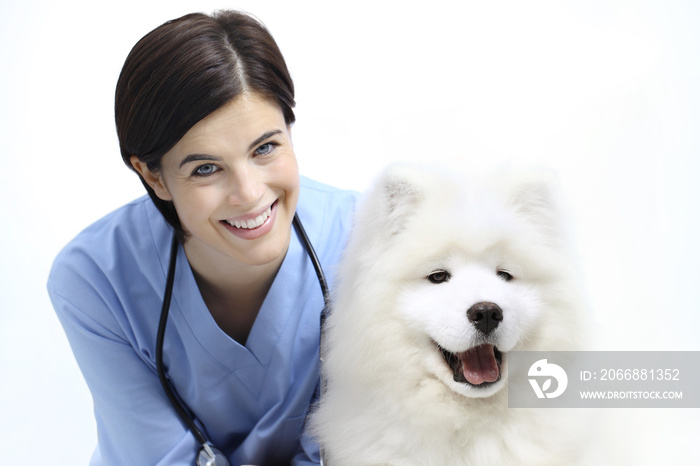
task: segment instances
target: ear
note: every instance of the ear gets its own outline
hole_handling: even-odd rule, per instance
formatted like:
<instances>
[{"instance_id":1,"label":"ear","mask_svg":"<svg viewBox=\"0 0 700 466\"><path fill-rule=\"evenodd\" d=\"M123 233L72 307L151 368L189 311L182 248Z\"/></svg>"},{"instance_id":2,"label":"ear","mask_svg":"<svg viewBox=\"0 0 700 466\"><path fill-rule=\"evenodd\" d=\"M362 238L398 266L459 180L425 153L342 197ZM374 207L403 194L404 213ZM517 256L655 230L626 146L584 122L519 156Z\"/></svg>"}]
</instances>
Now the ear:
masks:
<instances>
[{"instance_id":1,"label":"ear","mask_svg":"<svg viewBox=\"0 0 700 466\"><path fill-rule=\"evenodd\" d=\"M135 171L139 174L146 184L147 183L159 198L165 201L172 201L172 197L169 192L165 184L161 173L152 171L148 168L147 164L141 161L135 156L130 156L130 162Z\"/></svg>"},{"instance_id":2,"label":"ear","mask_svg":"<svg viewBox=\"0 0 700 466\"><path fill-rule=\"evenodd\" d=\"M563 211L561 207L562 199L562 194L556 174L552 171L543 169L536 169L519 171L508 176L507 180L509 197L508 201L519 215L539 225L550 234L560 231L563 223Z\"/></svg>"},{"instance_id":3,"label":"ear","mask_svg":"<svg viewBox=\"0 0 700 466\"><path fill-rule=\"evenodd\" d=\"M417 167L401 164L393 164L388 166L378 180L375 190L375 194L378 198L381 212L377 213L385 220L387 229L392 235L401 231L412 214L421 202L424 196L423 186L424 172Z\"/></svg>"}]
</instances>

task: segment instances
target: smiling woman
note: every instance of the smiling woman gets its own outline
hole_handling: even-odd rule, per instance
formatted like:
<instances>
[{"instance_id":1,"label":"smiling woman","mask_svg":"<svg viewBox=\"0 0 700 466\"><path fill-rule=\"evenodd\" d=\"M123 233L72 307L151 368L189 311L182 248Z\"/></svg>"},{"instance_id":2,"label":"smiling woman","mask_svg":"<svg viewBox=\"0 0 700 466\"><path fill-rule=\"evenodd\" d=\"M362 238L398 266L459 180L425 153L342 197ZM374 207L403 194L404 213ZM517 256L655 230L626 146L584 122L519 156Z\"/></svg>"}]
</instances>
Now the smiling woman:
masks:
<instances>
[{"instance_id":1,"label":"smiling woman","mask_svg":"<svg viewBox=\"0 0 700 466\"><path fill-rule=\"evenodd\" d=\"M319 329L326 288L315 259L332 270L344 247L356 195L300 177L290 133L294 117L294 88L281 53L268 31L257 20L236 12L220 12L213 16L194 13L161 25L138 42L127 58L117 85L115 115L122 158L139 176L149 194L102 218L75 238L56 258L47 288L94 399L99 441L92 464L191 464L198 451L203 465L214 456L210 444L217 445L216 464L305 464L319 461L318 446L302 434L305 416L319 381ZM293 219L300 235L292 235Z\"/></svg>"},{"instance_id":2,"label":"smiling woman","mask_svg":"<svg viewBox=\"0 0 700 466\"><path fill-rule=\"evenodd\" d=\"M200 14L192 14L167 23L148 34L136 44L127 58L118 81L115 98L115 116L122 157L127 165L132 166L134 157L147 165L152 172L160 169L161 158L199 121L244 92L254 92L274 102L283 116L286 127L294 123L294 86L283 58L273 38L262 25L249 16L231 13L221 13L216 19ZM182 240L186 234L181 228L177 212L172 203L157 196L148 183L144 183L155 204Z\"/></svg>"},{"instance_id":3,"label":"smiling woman","mask_svg":"<svg viewBox=\"0 0 700 466\"><path fill-rule=\"evenodd\" d=\"M299 174L287 124L278 106L257 94L245 92L194 125L161 160L161 167L154 171L135 156L131 156L131 163L160 200L173 203L183 230L187 236L184 246L190 265L200 274L208 277L207 282L222 282L222 289L231 283L230 273L222 280L220 271L227 268L227 262L234 258L238 270L241 264L266 267L265 275L279 267L289 241L290 228L298 197L299 185ZM266 223L253 228L255 220L270 210ZM236 290L235 295L239 299L244 290ZM250 269L243 273L249 277Z\"/></svg>"}]
</instances>

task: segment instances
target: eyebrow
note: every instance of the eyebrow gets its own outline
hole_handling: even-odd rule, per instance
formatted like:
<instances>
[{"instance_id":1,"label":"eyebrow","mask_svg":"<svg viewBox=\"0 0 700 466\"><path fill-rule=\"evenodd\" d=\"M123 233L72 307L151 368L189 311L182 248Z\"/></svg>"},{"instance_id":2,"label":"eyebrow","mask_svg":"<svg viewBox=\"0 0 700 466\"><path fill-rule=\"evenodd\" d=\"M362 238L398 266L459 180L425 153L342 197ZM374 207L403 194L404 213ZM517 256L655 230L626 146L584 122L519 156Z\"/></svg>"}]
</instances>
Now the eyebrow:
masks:
<instances>
[{"instance_id":1,"label":"eyebrow","mask_svg":"<svg viewBox=\"0 0 700 466\"><path fill-rule=\"evenodd\" d=\"M220 157L206 154L190 154L185 157L181 162L179 166L180 168L189 163L197 161L220 161L224 160ZM248 150L252 150L261 143L267 139L278 134L284 133L282 130L277 129L277 130L268 131L256 139L249 145Z\"/></svg>"},{"instance_id":2,"label":"eyebrow","mask_svg":"<svg viewBox=\"0 0 700 466\"><path fill-rule=\"evenodd\" d=\"M269 131L263 134L251 143L248 148L249 151L252 150L261 143L265 140L271 137L282 133L282 130L276 129L278 130L275 130Z\"/></svg>"},{"instance_id":3,"label":"eyebrow","mask_svg":"<svg viewBox=\"0 0 700 466\"><path fill-rule=\"evenodd\" d=\"M181 162L179 166L181 169L185 164L197 161L220 161L224 160L220 157L204 154L190 154L184 158Z\"/></svg>"}]
</instances>

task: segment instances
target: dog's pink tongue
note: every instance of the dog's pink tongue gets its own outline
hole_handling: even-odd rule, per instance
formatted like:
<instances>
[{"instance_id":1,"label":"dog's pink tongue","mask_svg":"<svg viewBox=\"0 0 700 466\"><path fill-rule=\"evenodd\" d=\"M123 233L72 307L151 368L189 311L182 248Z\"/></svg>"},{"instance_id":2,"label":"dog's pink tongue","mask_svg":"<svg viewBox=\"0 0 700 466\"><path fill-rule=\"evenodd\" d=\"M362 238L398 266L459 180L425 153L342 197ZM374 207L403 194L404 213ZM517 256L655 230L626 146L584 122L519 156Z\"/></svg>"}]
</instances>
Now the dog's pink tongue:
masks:
<instances>
[{"instance_id":1,"label":"dog's pink tongue","mask_svg":"<svg viewBox=\"0 0 700 466\"><path fill-rule=\"evenodd\" d=\"M463 374L467 381L475 386L486 382L495 382L499 376L499 370L494 351L493 345L483 344L458 355L462 363Z\"/></svg>"}]
</instances>

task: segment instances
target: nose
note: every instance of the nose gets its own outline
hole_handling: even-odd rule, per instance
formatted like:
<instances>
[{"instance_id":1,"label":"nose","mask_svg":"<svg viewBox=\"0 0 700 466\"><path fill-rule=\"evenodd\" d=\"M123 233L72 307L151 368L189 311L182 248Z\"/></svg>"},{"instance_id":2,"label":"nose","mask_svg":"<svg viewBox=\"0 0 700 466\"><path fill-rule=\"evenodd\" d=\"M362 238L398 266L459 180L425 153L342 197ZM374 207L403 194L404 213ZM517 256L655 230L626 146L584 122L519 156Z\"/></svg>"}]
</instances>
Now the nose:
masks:
<instances>
[{"instance_id":1,"label":"nose","mask_svg":"<svg viewBox=\"0 0 700 466\"><path fill-rule=\"evenodd\" d=\"M233 205L242 205L244 206L253 205L265 194L265 184L260 175L254 168L242 166L237 168L230 178L228 198L229 203Z\"/></svg>"},{"instance_id":2,"label":"nose","mask_svg":"<svg viewBox=\"0 0 700 466\"><path fill-rule=\"evenodd\" d=\"M487 335L498 327L498 326L503 319L503 313L500 307L496 304L492 302L479 302L470 307L467 312L467 316L469 320L479 331L485 335Z\"/></svg>"}]
</instances>

